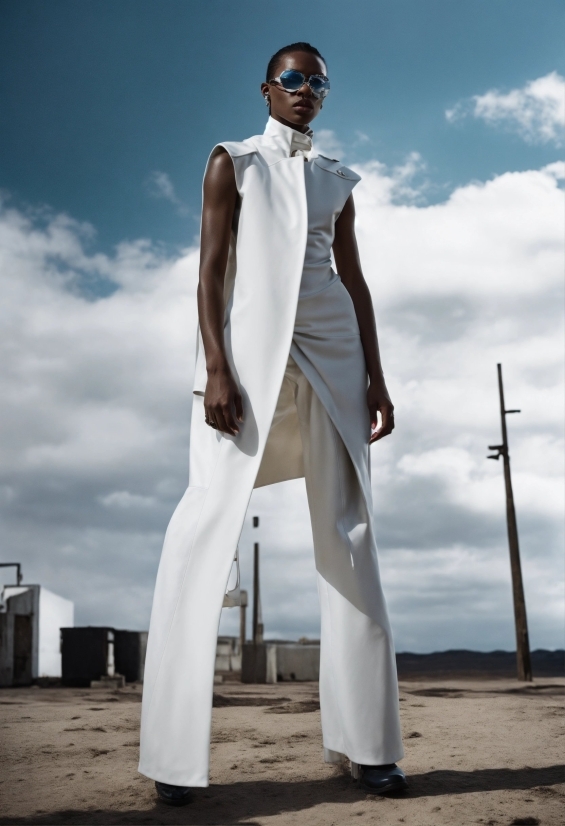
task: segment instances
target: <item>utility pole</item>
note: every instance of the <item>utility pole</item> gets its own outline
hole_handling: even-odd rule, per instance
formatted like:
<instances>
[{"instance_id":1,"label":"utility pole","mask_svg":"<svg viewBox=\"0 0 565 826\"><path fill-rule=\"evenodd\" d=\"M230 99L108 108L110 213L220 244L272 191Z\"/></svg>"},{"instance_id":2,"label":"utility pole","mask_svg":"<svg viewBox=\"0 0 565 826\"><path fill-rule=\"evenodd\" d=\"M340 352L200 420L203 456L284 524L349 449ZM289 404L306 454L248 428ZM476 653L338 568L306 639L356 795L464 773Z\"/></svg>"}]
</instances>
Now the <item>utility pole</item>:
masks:
<instances>
[{"instance_id":1,"label":"utility pole","mask_svg":"<svg viewBox=\"0 0 565 826\"><path fill-rule=\"evenodd\" d=\"M246 616L248 601L248 597L247 590L240 590L240 600L241 598L240 607L240 651L243 651L243 646L246 642Z\"/></svg>"},{"instance_id":2,"label":"utility pole","mask_svg":"<svg viewBox=\"0 0 565 826\"><path fill-rule=\"evenodd\" d=\"M532 676L525 600L521 569L517 524L511 478L506 418L507 414L520 413L518 409L506 410L505 406L502 373L502 364L497 364L501 422L502 438L502 445L489 446L489 450L496 450L496 454L486 457L497 461L502 456L503 460L506 500L507 527L511 569L516 634L518 679L522 681L532 681Z\"/></svg>"},{"instance_id":3,"label":"utility pole","mask_svg":"<svg viewBox=\"0 0 565 826\"><path fill-rule=\"evenodd\" d=\"M257 541L254 545L254 559L253 582L253 643L256 645L263 642L263 626L261 613L260 592L259 569L259 544ZM259 526L259 517L253 516L253 527L256 528Z\"/></svg>"}]
</instances>

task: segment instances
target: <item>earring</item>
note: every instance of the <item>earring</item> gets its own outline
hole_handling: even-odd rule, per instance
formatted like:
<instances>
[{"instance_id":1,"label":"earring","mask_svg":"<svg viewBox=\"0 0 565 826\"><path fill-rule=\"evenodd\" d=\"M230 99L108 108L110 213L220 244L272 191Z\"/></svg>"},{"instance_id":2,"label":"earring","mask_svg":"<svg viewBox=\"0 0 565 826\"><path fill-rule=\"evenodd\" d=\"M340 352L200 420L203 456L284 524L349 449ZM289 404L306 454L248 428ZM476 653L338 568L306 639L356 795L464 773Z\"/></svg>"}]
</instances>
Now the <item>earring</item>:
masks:
<instances>
[{"instance_id":1,"label":"earring","mask_svg":"<svg viewBox=\"0 0 565 826\"><path fill-rule=\"evenodd\" d=\"M268 107L270 105L270 101L268 96L266 94L264 97L266 106Z\"/></svg>"},{"instance_id":2,"label":"earring","mask_svg":"<svg viewBox=\"0 0 565 826\"><path fill-rule=\"evenodd\" d=\"M321 110L323 107L323 103L321 103L320 108Z\"/></svg>"}]
</instances>

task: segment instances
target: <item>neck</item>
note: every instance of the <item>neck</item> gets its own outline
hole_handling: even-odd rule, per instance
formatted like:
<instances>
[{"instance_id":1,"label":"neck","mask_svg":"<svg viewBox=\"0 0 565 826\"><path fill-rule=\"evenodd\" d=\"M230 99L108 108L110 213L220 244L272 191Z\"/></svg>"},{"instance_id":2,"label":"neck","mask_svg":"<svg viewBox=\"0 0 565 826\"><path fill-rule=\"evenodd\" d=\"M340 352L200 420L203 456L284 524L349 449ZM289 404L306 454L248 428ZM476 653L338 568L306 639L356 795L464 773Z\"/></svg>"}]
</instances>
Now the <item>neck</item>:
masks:
<instances>
[{"instance_id":1,"label":"neck","mask_svg":"<svg viewBox=\"0 0 565 826\"><path fill-rule=\"evenodd\" d=\"M307 133L310 129L310 126L307 124L302 126L294 124L290 122L278 115L271 112L270 117L278 122L303 134Z\"/></svg>"}]
</instances>

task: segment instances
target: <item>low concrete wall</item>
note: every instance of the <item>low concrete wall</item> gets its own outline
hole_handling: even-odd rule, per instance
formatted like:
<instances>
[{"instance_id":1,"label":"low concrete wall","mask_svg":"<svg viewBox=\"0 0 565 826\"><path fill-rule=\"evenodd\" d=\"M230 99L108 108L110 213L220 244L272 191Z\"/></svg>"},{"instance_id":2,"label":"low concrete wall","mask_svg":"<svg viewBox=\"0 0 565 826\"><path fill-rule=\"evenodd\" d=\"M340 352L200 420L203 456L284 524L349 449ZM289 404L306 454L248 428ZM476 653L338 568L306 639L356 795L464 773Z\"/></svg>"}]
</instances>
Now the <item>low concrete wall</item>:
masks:
<instances>
[{"instance_id":1,"label":"low concrete wall","mask_svg":"<svg viewBox=\"0 0 565 826\"><path fill-rule=\"evenodd\" d=\"M320 668L320 646L316 644L308 645L297 643L266 642L259 644L248 643L243 646L242 667L242 683L275 683L279 681L318 681Z\"/></svg>"},{"instance_id":2,"label":"low concrete wall","mask_svg":"<svg viewBox=\"0 0 565 826\"><path fill-rule=\"evenodd\" d=\"M278 681L318 681L320 670L320 645L307 645L299 643L295 644L276 644L276 668Z\"/></svg>"},{"instance_id":3,"label":"low concrete wall","mask_svg":"<svg viewBox=\"0 0 565 826\"><path fill-rule=\"evenodd\" d=\"M240 647L239 638L231 636L218 637L216 653L215 668L215 673L237 672L241 670L242 666L242 657Z\"/></svg>"}]
</instances>

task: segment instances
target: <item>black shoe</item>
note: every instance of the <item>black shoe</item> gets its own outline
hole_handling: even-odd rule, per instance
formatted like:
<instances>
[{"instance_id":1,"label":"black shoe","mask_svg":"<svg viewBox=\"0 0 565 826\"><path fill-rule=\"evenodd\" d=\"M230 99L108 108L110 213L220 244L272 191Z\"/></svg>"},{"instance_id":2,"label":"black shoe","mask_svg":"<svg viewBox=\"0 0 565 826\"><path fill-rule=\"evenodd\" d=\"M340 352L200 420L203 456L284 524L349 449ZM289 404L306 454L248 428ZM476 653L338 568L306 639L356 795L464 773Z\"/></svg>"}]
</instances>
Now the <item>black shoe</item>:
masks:
<instances>
[{"instance_id":1,"label":"black shoe","mask_svg":"<svg viewBox=\"0 0 565 826\"><path fill-rule=\"evenodd\" d=\"M363 765L359 766L360 772L360 784L365 791L374 794L379 794L404 791L409 787L403 770L393 763L387 765L375 766Z\"/></svg>"},{"instance_id":2,"label":"black shoe","mask_svg":"<svg viewBox=\"0 0 565 826\"><path fill-rule=\"evenodd\" d=\"M192 796L191 789L187 787L172 785L163 783L156 781L155 786L159 799L168 805L177 806L183 806L192 801Z\"/></svg>"}]
</instances>

